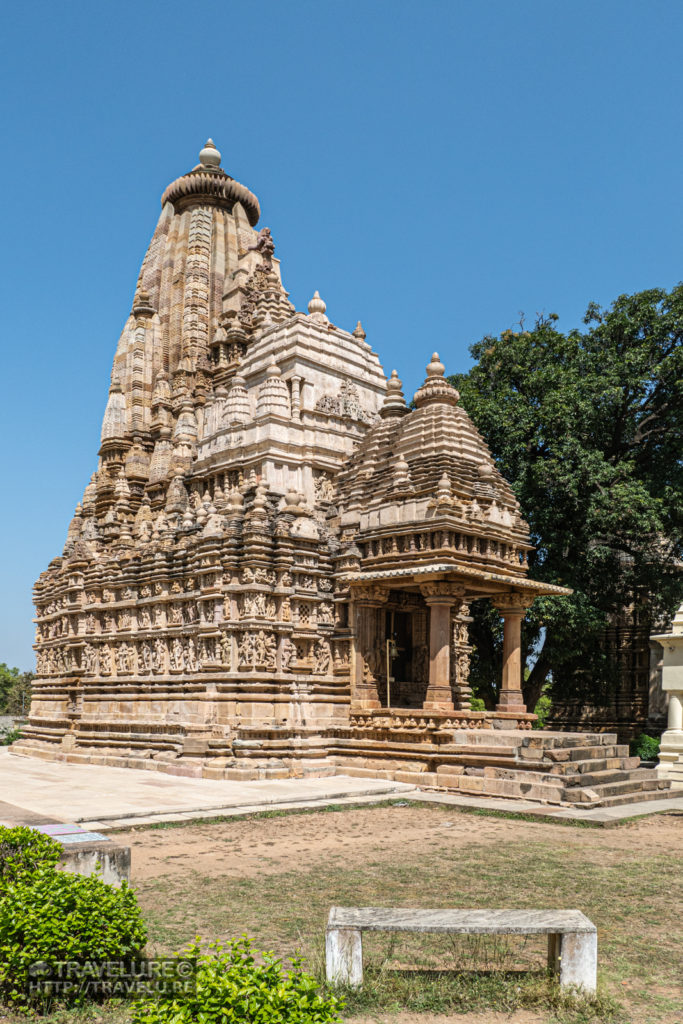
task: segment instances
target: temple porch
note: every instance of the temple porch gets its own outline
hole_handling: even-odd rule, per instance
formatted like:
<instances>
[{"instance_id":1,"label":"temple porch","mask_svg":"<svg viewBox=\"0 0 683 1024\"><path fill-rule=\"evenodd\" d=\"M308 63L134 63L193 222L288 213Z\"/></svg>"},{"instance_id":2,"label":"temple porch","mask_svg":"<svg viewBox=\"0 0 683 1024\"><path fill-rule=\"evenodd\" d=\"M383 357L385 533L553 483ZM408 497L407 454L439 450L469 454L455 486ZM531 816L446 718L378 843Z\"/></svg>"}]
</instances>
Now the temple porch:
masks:
<instances>
[{"instance_id":1,"label":"temple porch","mask_svg":"<svg viewBox=\"0 0 683 1024\"><path fill-rule=\"evenodd\" d=\"M352 636L350 666L350 709L352 722L393 722L395 728L418 717L449 727L528 729L536 717L525 708L522 691L521 623L541 584L520 584L494 574L441 565L356 574L348 580ZM470 602L488 597L502 615L504 632L503 670L497 708L480 712L472 712L469 673L471 647L468 634Z\"/></svg>"}]
</instances>

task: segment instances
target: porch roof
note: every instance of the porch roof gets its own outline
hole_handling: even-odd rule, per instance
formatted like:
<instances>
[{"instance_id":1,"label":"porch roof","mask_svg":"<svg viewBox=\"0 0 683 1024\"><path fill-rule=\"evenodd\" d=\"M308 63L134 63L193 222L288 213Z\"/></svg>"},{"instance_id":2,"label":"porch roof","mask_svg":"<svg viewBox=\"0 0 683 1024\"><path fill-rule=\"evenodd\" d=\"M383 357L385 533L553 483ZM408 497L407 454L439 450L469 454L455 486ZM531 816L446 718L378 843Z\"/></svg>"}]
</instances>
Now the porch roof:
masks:
<instances>
[{"instance_id":1,"label":"porch roof","mask_svg":"<svg viewBox=\"0 0 683 1024\"><path fill-rule=\"evenodd\" d=\"M414 579L416 583L426 578L443 577L458 579L464 578L474 582L500 584L495 589L496 593L505 586L514 590L531 592L538 596L544 595L551 596L567 595L573 593L572 589L540 581L533 580L517 576L509 576L451 563L432 563L418 566L396 568L384 570L353 571L338 574L340 579L350 584L375 583L390 583L394 580L408 582Z\"/></svg>"}]
</instances>

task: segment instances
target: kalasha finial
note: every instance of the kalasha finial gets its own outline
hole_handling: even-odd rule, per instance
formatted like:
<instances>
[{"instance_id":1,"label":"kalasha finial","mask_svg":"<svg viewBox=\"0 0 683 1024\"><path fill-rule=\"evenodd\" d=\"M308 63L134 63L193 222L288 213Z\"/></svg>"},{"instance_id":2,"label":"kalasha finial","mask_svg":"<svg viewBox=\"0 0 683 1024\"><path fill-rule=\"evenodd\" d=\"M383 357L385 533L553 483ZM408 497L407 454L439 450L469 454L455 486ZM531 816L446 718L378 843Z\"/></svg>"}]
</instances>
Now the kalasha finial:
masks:
<instances>
[{"instance_id":1,"label":"kalasha finial","mask_svg":"<svg viewBox=\"0 0 683 1024\"><path fill-rule=\"evenodd\" d=\"M427 376L428 378L444 376L445 368L444 364L440 361L438 353L434 352L430 362L426 368Z\"/></svg>"},{"instance_id":2,"label":"kalasha finial","mask_svg":"<svg viewBox=\"0 0 683 1024\"><path fill-rule=\"evenodd\" d=\"M435 403L456 405L459 399L459 393L444 376L445 369L444 364L440 361L438 353L435 352L426 368L427 378L414 397L415 404L418 409L430 404Z\"/></svg>"},{"instance_id":3,"label":"kalasha finial","mask_svg":"<svg viewBox=\"0 0 683 1024\"><path fill-rule=\"evenodd\" d=\"M392 370L391 375L387 383L386 396L379 414L384 418L391 416L400 416L408 413L402 388L402 383L399 378L396 370Z\"/></svg>"},{"instance_id":4,"label":"kalasha finial","mask_svg":"<svg viewBox=\"0 0 683 1024\"><path fill-rule=\"evenodd\" d=\"M318 290L316 290L313 297L309 302L307 307L309 314L319 314L324 315L326 311L326 304L321 298Z\"/></svg>"},{"instance_id":5,"label":"kalasha finial","mask_svg":"<svg viewBox=\"0 0 683 1024\"><path fill-rule=\"evenodd\" d=\"M352 336L356 337L359 341L364 341L366 337L366 333L363 328L360 320L358 320L356 327L352 333Z\"/></svg>"},{"instance_id":6,"label":"kalasha finial","mask_svg":"<svg viewBox=\"0 0 683 1024\"><path fill-rule=\"evenodd\" d=\"M221 154L210 137L200 152L199 157L200 162L203 166L215 169L219 168L221 163Z\"/></svg>"}]
</instances>

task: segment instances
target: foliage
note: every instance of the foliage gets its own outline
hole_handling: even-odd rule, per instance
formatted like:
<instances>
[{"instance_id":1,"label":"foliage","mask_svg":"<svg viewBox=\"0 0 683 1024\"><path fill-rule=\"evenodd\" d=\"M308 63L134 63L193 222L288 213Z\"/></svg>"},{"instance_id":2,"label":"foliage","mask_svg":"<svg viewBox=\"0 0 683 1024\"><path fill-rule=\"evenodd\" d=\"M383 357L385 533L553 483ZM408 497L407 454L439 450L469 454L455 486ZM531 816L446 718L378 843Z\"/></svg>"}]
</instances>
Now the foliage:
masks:
<instances>
[{"instance_id":1,"label":"foliage","mask_svg":"<svg viewBox=\"0 0 683 1024\"><path fill-rule=\"evenodd\" d=\"M537 720L532 727L540 729L545 727L548 718L552 707L552 701L549 694L543 693L535 705L534 712L537 716Z\"/></svg>"},{"instance_id":2,"label":"foliage","mask_svg":"<svg viewBox=\"0 0 683 1024\"><path fill-rule=\"evenodd\" d=\"M660 745L659 739L646 734L642 734L629 742L631 756L639 756L641 760L650 761L657 760L659 755Z\"/></svg>"},{"instance_id":3,"label":"foliage","mask_svg":"<svg viewBox=\"0 0 683 1024\"><path fill-rule=\"evenodd\" d=\"M475 711L483 711L486 709L484 699L474 696L470 698L470 710Z\"/></svg>"},{"instance_id":4,"label":"foliage","mask_svg":"<svg viewBox=\"0 0 683 1024\"><path fill-rule=\"evenodd\" d=\"M31 697L31 683L35 675L30 672L21 672L15 667L11 668L4 663L0 663L0 714L21 715L28 714Z\"/></svg>"},{"instance_id":5,"label":"foliage","mask_svg":"<svg viewBox=\"0 0 683 1024\"><path fill-rule=\"evenodd\" d=\"M80 963L90 960L139 956L146 942L146 932L134 891L123 882L120 889L106 884L96 877L85 877L55 870L51 865L17 878L0 889L0 999L24 1007L29 1005L28 983L30 966L37 961L69 961ZM84 997L76 994L71 999L79 1003Z\"/></svg>"},{"instance_id":6,"label":"foliage","mask_svg":"<svg viewBox=\"0 0 683 1024\"><path fill-rule=\"evenodd\" d=\"M229 942L225 947L218 943L211 944L212 953L202 954L198 944L192 944L178 956L197 960L196 992L173 997L139 1001L133 1007L132 1024L231 1024L244 1021L250 1024L329 1024L337 1020L342 1001L333 996L321 996L316 979L303 971L299 960L291 960L292 970L286 973L282 963L271 953L262 953L262 963L257 963L251 941L243 937Z\"/></svg>"},{"instance_id":7,"label":"foliage","mask_svg":"<svg viewBox=\"0 0 683 1024\"><path fill-rule=\"evenodd\" d=\"M0 745L8 746L20 739L22 734L20 729L16 728L12 728L5 732L0 732Z\"/></svg>"},{"instance_id":8,"label":"foliage","mask_svg":"<svg viewBox=\"0 0 683 1024\"><path fill-rule=\"evenodd\" d=\"M54 868L60 860L62 848L57 841L27 826L5 827L0 825L0 891L7 885L17 881L24 880L41 868Z\"/></svg>"},{"instance_id":9,"label":"foliage","mask_svg":"<svg viewBox=\"0 0 683 1024\"><path fill-rule=\"evenodd\" d=\"M530 577L572 587L572 596L537 599L524 624L523 639L527 655L533 650L537 656L524 687L527 706L533 707L549 679L555 692L605 703L614 686L618 670L602 640L609 618L630 605L646 627L670 614L683 596L683 579L679 565L683 546L683 284L668 292L658 289L619 297L607 311L591 303L584 319L585 329L564 334L556 328L557 315L538 317L534 327L483 339L470 349L477 363L468 374L450 378L462 394L462 403L489 444L503 475L512 483L537 550L530 557ZM480 607L475 609L473 671L480 695L496 678L502 638Z\"/></svg>"}]
</instances>

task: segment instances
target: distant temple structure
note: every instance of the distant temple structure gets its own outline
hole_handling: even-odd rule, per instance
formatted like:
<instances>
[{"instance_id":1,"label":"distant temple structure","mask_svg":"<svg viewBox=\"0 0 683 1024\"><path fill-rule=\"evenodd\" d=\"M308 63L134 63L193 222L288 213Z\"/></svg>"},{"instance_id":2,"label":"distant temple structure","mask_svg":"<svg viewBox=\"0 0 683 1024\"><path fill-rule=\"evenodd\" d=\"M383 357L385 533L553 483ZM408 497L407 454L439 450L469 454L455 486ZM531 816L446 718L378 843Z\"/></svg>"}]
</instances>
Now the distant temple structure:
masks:
<instances>
[{"instance_id":1,"label":"distant temple structure","mask_svg":"<svg viewBox=\"0 0 683 1024\"><path fill-rule=\"evenodd\" d=\"M395 370L387 380L359 322L351 333L333 324L317 291L303 314L288 301L269 228L256 229L261 210L256 196L221 169L221 155L209 139L195 168L170 184L163 195L161 216L140 271L131 312L116 349L97 467L70 524L63 556L54 559L35 585L37 674L29 726L12 752L78 762L133 766L217 779L343 772L391 778L471 792L562 802L607 803L663 793L670 783L643 779L614 737L533 732L521 690L520 626L533 598L568 591L527 578L528 531L518 504L434 354L410 410ZM488 712L470 710L468 612L471 600L488 597L504 620L504 667L498 707ZM589 761L610 778L578 775Z\"/></svg>"}]
</instances>

